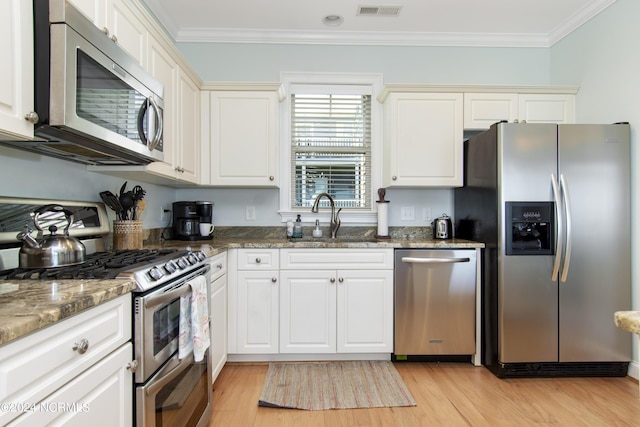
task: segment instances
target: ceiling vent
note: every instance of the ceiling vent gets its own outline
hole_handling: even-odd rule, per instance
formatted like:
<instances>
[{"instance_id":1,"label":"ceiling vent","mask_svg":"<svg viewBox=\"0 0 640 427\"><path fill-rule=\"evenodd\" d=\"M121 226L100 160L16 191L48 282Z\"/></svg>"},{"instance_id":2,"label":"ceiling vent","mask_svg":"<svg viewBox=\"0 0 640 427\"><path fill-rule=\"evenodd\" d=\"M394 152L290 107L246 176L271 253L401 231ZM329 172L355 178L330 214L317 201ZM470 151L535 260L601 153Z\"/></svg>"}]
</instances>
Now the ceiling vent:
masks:
<instances>
[{"instance_id":1,"label":"ceiling vent","mask_svg":"<svg viewBox=\"0 0 640 427\"><path fill-rule=\"evenodd\" d=\"M378 16L397 17L400 12L401 6L359 6L357 15L364 16Z\"/></svg>"}]
</instances>

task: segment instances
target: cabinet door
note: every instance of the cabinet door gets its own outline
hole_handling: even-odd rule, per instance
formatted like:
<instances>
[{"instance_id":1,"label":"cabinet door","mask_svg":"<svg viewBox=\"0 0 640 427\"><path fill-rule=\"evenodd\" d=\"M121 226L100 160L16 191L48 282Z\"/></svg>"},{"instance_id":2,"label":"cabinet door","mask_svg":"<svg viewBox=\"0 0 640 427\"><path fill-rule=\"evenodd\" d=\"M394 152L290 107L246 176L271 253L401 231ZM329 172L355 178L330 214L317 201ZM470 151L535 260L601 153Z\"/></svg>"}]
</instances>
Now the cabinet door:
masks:
<instances>
[{"instance_id":1,"label":"cabinet door","mask_svg":"<svg viewBox=\"0 0 640 427\"><path fill-rule=\"evenodd\" d=\"M132 343L127 343L93 366L35 406L34 410L23 415L10 424L10 426L32 426L57 425L75 426L104 425L125 427L133 424L133 376L127 366L132 360Z\"/></svg>"},{"instance_id":2,"label":"cabinet door","mask_svg":"<svg viewBox=\"0 0 640 427\"><path fill-rule=\"evenodd\" d=\"M212 363L212 380L214 383L227 359L227 280L226 275L222 275L213 281L211 285L210 310L211 326L210 330L211 338L211 349L210 351Z\"/></svg>"},{"instance_id":3,"label":"cabinet door","mask_svg":"<svg viewBox=\"0 0 640 427\"><path fill-rule=\"evenodd\" d=\"M149 171L166 177L175 179L177 174L175 169L177 162L177 157L175 153L178 144L177 129L177 87L178 66L176 62L162 44L154 38L150 36L148 48L148 68L153 77L157 79L162 83L164 88L163 141L164 162L154 162L148 165Z\"/></svg>"},{"instance_id":4,"label":"cabinet door","mask_svg":"<svg viewBox=\"0 0 640 427\"><path fill-rule=\"evenodd\" d=\"M276 92L258 91L211 91L210 96L210 139L211 185L267 187L277 187L278 183L277 171L278 167L278 100Z\"/></svg>"},{"instance_id":5,"label":"cabinet door","mask_svg":"<svg viewBox=\"0 0 640 427\"><path fill-rule=\"evenodd\" d=\"M21 0L1 0L0 5L3 12L0 16L0 57L4 58L0 74L0 128L0 133L14 138L33 139L33 124L25 120L25 115L34 111L33 80L34 76L33 55L33 25L32 2Z\"/></svg>"},{"instance_id":6,"label":"cabinet door","mask_svg":"<svg viewBox=\"0 0 640 427\"><path fill-rule=\"evenodd\" d=\"M393 270L338 270L337 277L337 353L388 353L393 352Z\"/></svg>"},{"instance_id":7,"label":"cabinet door","mask_svg":"<svg viewBox=\"0 0 640 427\"><path fill-rule=\"evenodd\" d=\"M463 139L463 95L459 93L391 93L385 103L386 126L385 131L385 156L383 162L383 182L385 187L456 187L462 185Z\"/></svg>"},{"instance_id":8,"label":"cabinet door","mask_svg":"<svg viewBox=\"0 0 640 427\"><path fill-rule=\"evenodd\" d=\"M575 95L551 94L519 94L519 120L529 123L575 123L575 109L574 105L575 99Z\"/></svg>"},{"instance_id":9,"label":"cabinet door","mask_svg":"<svg viewBox=\"0 0 640 427\"><path fill-rule=\"evenodd\" d=\"M112 39L139 63L143 68L146 64L146 48L148 33L141 20L137 18L133 11L127 6L123 0L113 0L113 4L108 9L107 28Z\"/></svg>"},{"instance_id":10,"label":"cabinet door","mask_svg":"<svg viewBox=\"0 0 640 427\"><path fill-rule=\"evenodd\" d=\"M199 183L200 159L200 94L198 86L179 68L178 79L178 99L177 122L178 128L177 159L177 176L180 180L196 184Z\"/></svg>"},{"instance_id":11,"label":"cabinet door","mask_svg":"<svg viewBox=\"0 0 640 427\"><path fill-rule=\"evenodd\" d=\"M113 0L67 0L79 10L100 29L104 29L108 26L107 21L108 9L113 5Z\"/></svg>"},{"instance_id":12,"label":"cabinet door","mask_svg":"<svg viewBox=\"0 0 640 427\"><path fill-rule=\"evenodd\" d=\"M504 120L512 122L518 119L518 95L514 93L464 93L464 129L477 130L489 129L492 124Z\"/></svg>"},{"instance_id":13,"label":"cabinet door","mask_svg":"<svg viewBox=\"0 0 640 427\"><path fill-rule=\"evenodd\" d=\"M237 341L238 353L256 353L261 354L278 353L279 295L278 271L237 271Z\"/></svg>"},{"instance_id":14,"label":"cabinet door","mask_svg":"<svg viewBox=\"0 0 640 427\"><path fill-rule=\"evenodd\" d=\"M336 282L334 270L303 270L299 271L291 270L282 270L281 275L280 304L280 353L335 353L336 349Z\"/></svg>"}]
</instances>

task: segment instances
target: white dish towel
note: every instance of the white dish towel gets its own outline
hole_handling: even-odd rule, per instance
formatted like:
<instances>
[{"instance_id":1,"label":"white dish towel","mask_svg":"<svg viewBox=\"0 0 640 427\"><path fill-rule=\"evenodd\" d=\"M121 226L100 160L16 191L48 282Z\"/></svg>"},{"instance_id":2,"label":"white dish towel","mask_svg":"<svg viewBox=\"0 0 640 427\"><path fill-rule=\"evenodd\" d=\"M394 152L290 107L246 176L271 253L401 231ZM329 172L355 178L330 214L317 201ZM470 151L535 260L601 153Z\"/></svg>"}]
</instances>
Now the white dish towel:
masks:
<instances>
[{"instance_id":1,"label":"white dish towel","mask_svg":"<svg viewBox=\"0 0 640 427\"><path fill-rule=\"evenodd\" d=\"M205 276L198 276L190 281L191 292L181 296L180 301L180 314L178 356L180 360L193 352L195 362L199 362L205 358L203 357L210 344L208 302L207 297L207 282Z\"/></svg>"}]
</instances>

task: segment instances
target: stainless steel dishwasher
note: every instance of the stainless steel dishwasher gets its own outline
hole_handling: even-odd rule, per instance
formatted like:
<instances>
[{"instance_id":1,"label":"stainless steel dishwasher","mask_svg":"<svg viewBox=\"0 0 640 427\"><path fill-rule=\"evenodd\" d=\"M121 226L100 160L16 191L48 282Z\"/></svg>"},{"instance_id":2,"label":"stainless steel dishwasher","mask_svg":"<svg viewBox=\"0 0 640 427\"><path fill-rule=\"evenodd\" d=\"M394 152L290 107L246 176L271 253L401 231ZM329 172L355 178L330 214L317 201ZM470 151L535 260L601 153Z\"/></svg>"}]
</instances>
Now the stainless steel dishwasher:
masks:
<instances>
[{"instance_id":1,"label":"stainless steel dishwasher","mask_svg":"<svg viewBox=\"0 0 640 427\"><path fill-rule=\"evenodd\" d=\"M394 354L399 355L472 355L476 352L475 343L476 271L476 250L467 250L400 249L395 251L395 341Z\"/></svg>"}]
</instances>

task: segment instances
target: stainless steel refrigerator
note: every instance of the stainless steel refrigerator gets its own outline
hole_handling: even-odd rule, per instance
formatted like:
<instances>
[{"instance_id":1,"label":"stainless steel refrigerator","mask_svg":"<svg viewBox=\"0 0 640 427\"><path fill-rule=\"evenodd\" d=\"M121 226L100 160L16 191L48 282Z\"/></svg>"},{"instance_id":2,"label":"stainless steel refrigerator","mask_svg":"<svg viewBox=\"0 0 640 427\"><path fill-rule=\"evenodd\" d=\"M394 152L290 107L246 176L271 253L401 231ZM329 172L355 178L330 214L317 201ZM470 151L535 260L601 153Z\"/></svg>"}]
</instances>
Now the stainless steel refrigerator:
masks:
<instances>
[{"instance_id":1,"label":"stainless steel refrigerator","mask_svg":"<svg viewBox=\"0 0 640 427\"><path fill-rule=\"evenodd\" d=\"M625 123L609 125L575 125L496 123L487 131L465 141L464 186L454 191L456 236L486 243L482 261L482 362L500 377L553 376L626 376L631 355L631 334L614 327L614 311L631 309L631 287L630 126Z\"/></svg>"}]
</instances>

